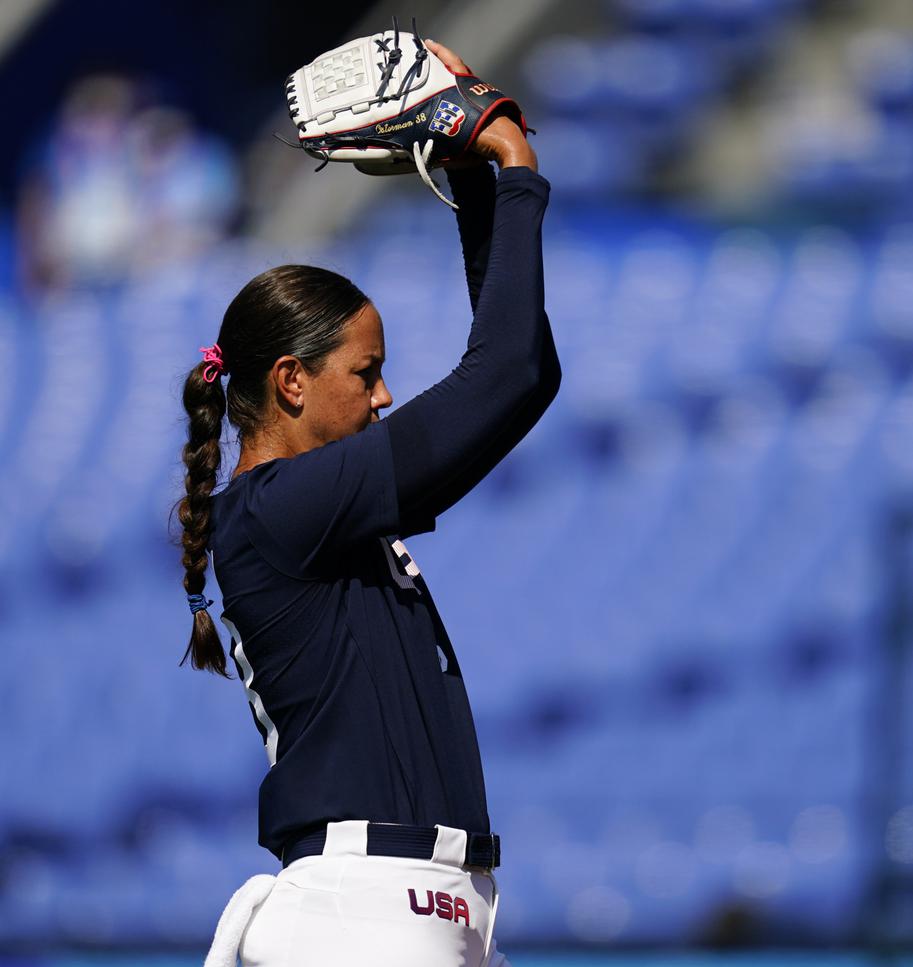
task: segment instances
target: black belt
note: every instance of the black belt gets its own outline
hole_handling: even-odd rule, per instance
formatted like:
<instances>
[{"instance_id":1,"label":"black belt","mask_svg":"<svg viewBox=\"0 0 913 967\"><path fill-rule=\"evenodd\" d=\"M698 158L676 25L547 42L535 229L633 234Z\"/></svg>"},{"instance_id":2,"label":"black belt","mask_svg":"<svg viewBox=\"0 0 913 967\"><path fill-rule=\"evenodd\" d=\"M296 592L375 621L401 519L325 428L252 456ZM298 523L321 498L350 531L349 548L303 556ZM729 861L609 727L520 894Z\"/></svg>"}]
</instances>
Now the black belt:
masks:
<instances>
[{"instance_id":1,"label":"black belt","mask_svg":"<svg viewBox=\"0 0 913 967\"><path fill-rule=\"evenodd\" d=\"M368 822L367 827L367 842L366 855L378 855L432 860L438 831L436 827L422 827ZM498 835L469 832L467 838L464 865L494 869L500 865L500 841ZM306 856L321 855L324 849L327 834L325 827L300 838L288 841L283 849L282 862L284 869L296 860Z\"/></svg>"}]
</instances>

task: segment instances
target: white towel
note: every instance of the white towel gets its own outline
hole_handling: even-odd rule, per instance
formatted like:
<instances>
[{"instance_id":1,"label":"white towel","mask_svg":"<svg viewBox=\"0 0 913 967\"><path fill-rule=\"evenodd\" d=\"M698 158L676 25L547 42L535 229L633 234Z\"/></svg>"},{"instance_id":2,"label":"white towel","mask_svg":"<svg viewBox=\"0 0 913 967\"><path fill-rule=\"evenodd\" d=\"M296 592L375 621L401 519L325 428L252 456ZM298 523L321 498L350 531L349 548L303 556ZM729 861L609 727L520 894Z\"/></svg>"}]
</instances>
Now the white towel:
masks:
<instances>
[{"instance_id":1,"label":"white towel","mask_svg":"<svg viewBox=\"0 0 913 967\"><path fill-rule=\"evenodd\" d=\"M268 874L261 874L250 877L233 895L226 906L218 922L211 947L202 967L236 967L239 947L243 934L249 923L255 909L266 900L275 885L276 877Z\"/></svg>"}]
</instances>

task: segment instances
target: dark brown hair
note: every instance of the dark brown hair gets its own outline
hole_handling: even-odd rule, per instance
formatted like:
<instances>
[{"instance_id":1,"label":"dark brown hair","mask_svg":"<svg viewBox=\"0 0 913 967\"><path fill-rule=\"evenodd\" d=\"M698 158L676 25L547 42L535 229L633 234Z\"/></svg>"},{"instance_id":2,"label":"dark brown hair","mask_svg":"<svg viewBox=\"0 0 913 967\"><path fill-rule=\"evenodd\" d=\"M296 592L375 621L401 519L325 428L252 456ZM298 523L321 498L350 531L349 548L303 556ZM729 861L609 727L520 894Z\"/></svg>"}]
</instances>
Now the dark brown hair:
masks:
<instances>
[{"instance_id":1,"label":"dark brown hair","mask_svg":"<svg viewBox=\"0 0 913 967\"><path fill-rule=\"evenodd\" d=\"M342 343L346 323L368 303L367 297L347 278L325 269L298 265L285 265L265 271L246 284L227 308L216 342L220 348L228 381L226 393L219 377L210 382L203 378L208 364L203 360L188 373L183 390L183 403L188 417L187 442L183 449L186 494L177 507L182 529L184 587L188 595L202 594L205 587L212 493L217 483L221 459L220 441L225 413L242 443L257 433L267 413L267 376L277 358L286 355L296 356L307 371L315 375L321 371L327 356ZM195 612L190 642L181 663L190 659L193 668L207 669L227 677L225 653L211 616L206 609Z\"/></svg>"}]
</instances>

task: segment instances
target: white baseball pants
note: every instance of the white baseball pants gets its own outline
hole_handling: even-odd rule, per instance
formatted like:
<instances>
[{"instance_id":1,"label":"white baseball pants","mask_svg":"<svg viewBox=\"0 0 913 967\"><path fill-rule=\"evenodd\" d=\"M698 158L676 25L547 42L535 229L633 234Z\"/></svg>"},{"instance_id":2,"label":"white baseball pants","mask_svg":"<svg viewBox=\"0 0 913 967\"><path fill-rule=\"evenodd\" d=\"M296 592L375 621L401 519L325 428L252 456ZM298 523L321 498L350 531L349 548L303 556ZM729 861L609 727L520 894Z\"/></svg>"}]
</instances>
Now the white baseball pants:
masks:
<instances>
[{"instance_id":1,"label":"white baseball pants","mask_svg":"<svg viewBox=\"0 0 913 967\"><path fill-rule=\"evenodd\" d=\"M275 877L256 876L235 894L222 916L205 967L235 967L236 953L246 967L511 967L493 940L498 890L492 874L465 865L466 831L440 826L432 860L366 855L367 824L364 820L329 823L323 855L300 858Z\"/></svg>"}]
</instances>

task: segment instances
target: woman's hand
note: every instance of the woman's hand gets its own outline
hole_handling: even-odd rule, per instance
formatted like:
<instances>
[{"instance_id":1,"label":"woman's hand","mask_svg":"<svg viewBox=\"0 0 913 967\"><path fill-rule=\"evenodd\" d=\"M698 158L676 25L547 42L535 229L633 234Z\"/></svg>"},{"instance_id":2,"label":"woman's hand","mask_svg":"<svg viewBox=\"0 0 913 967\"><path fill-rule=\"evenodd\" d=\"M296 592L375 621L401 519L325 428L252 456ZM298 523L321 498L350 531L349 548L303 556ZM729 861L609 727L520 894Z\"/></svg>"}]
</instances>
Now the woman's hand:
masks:
<instances>
[{"instance_id":1,"label":"woman's hand","mask_svg":"<svg viewBox=\"0 0 913 967\"><path fill-rule=\"evenodd\" d=\"M502 168L520 166L525 166L538 171L537 157L520 128L512 119L496 110L488 119L470 149L470 154L475 154L486 160L493 160ZM424 40L426 47L445 64L452 73L471 73L464 61L450 49L432 40ZM463 167L471 161L467 158L443 164L443 168L454 167Z\"/></svg>"}]
</instances>

